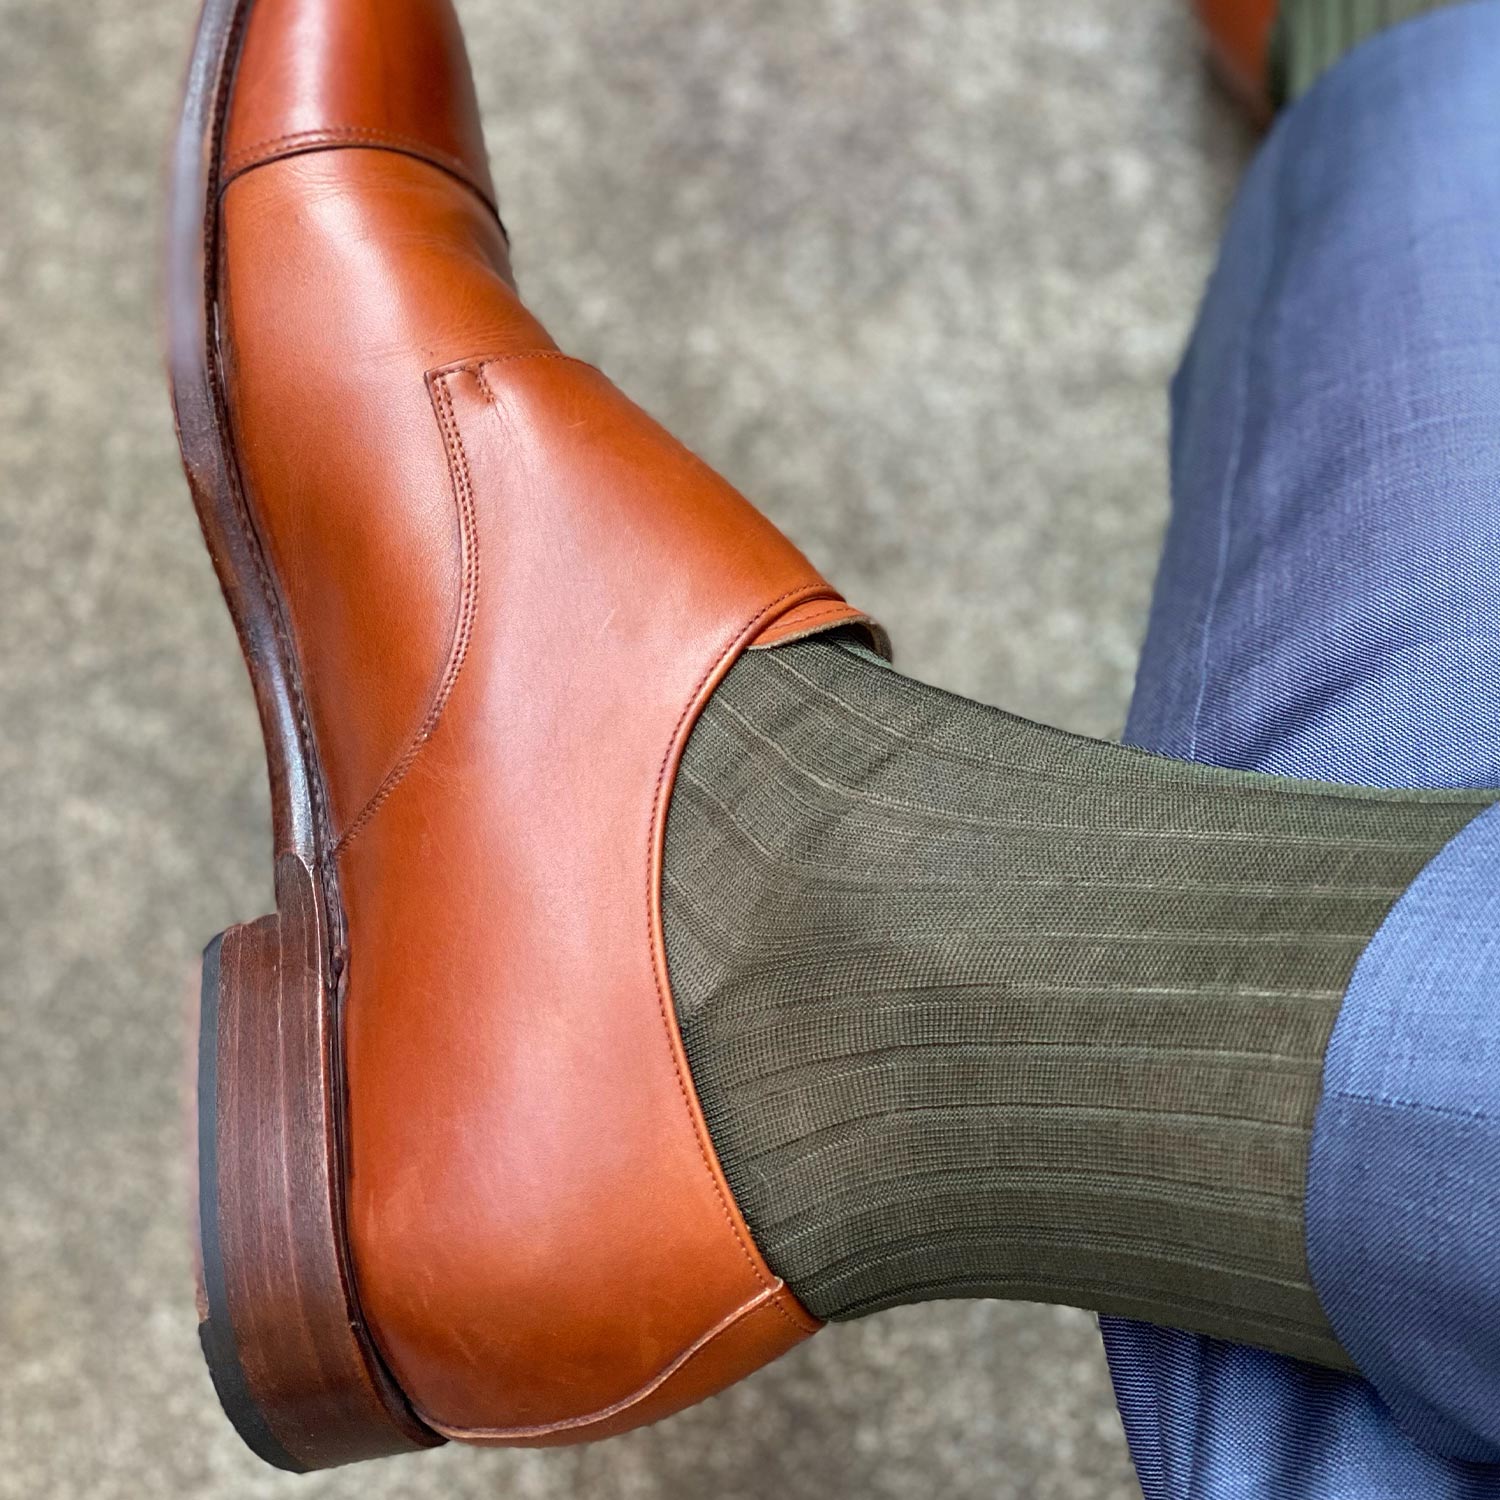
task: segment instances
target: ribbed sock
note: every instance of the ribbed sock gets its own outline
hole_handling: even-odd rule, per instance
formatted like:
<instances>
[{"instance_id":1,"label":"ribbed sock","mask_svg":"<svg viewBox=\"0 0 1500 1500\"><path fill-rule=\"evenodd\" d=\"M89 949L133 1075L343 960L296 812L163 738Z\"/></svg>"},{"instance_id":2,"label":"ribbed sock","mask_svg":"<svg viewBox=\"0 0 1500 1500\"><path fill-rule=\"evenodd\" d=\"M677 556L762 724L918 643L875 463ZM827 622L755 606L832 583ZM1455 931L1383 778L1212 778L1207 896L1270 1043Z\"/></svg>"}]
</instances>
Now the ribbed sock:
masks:
<instances>
[{"instance_id":1,"label":"ribbed sock","mask_svg":"<svg viewBox=\"0 0 1500 1500\"><path fill-rule=\"evenodd\" d=\"M669 970L690 1067L726 1177L768 1263L816 1315L840 1319L935 1297L992 1297L1065 1303L1224 1336L1335 1366L1347 1364L1308 1281L1302 1199L1324 1050L1355 960L1389 909L1430 857L1497 794L1470 792L1389 793L1293 781L1176 762L1034 724L907 679L849 642L827 637L745 655L715 693L690 738L669 809L663 892Z\"/></svg>"},{"instance_id":2,"label":"ribbed sock","mask_svg":"<svg viewBox=\"0 0 1500 1500\"><path fill-rule=\"evenodd\" d=\"M1293 103L1313 85L1321 74L1361 42L1392 25L1453 3L1457 0L1282 0L1271 44L1271 75L1273 96L1278 104Z\"/></svg>"}]
</instances>

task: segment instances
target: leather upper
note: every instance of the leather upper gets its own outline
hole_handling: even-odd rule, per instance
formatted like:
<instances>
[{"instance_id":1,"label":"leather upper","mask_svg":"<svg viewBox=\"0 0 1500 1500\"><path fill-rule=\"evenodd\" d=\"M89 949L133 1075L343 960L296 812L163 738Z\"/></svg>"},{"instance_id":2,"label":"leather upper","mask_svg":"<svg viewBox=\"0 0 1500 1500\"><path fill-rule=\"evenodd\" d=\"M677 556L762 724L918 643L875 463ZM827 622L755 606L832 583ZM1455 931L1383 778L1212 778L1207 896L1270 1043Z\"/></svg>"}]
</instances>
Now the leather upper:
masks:
<instances>
[{"instance_id":1,"label":"leather upper","mask_svg":"<svg viewBox=\"0 0 1500 1500\"><path fill-rule=\"evenodd\" d=\"M763 1262L725 1184L695 1096L675 1023L661 936L660 863L673 774L697 712L739 653L862 618L761 515L593 369L564 356L516 298L455 19L441 0L258 0L251 11L225 135L221 212L220 349L246 502L285 607L328 798L328 831L345 919L348 1224L362 1306L388 1365L420 1415L440 1432L483 1442L565 1442L631 1428L710 1394L794 1344L817 1326Z\"/></svg>"},{"instance_id":2,"label":"leather upper","mask_svg":"<svg viewBox=\"0 0 1500 1500\"><path fill-rule=\"evenodd\" d=\"M339 145L377 147L426 159L465 180L493 206L496 202L469 65L456 15L447 0L254 0L240 55L237 82L222 149L221 177L227 179L264 161Z\"/></svg>"}]
</instances>

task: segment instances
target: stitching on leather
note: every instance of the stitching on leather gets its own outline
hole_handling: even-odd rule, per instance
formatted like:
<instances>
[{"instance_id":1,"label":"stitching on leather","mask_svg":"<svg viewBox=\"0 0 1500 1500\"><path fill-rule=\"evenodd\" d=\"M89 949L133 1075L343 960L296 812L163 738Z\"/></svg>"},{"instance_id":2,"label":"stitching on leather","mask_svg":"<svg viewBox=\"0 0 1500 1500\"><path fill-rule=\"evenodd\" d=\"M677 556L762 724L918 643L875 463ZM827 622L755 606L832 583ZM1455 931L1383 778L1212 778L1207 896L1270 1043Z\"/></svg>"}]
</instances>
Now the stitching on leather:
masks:
<instances>
[{"instance_id":1,"label":"stitching on leather","mask_svg":"<svg viewBox=\"0 0 1500 1500\"><path fill-rule=\"evenodd\" d=\"M803 614L797 622L797 630L814 625L820 621L836 617L847 617L851 624L859 622L863 617L859 611L842 600L829 602L825 607ZM757 640L749 649L766 649L782 643L781 637L768 641ZM775 624L767 628L774 631Z\"/></svg>"},{"instance_id":2,"label":"stitching on leather","mask_svg":"<svg viewBox=\"0 0 1500 1500\"><path fill-rule=\"evenodd\" d=\"M474 191L498 219L498 207L493 189L461 159L437 149L418 137L361 127L331 127L285 135L242 148L222 164L217 190L221 192L235 179L256 167L291 156L329 149L354 148L386 149L421 160L450 174Z\"/></svg>"},{"instance_id":3,"label":"stitching on leather","mask_svg":"<svg viewBox=\"0 0 1500 1500\"><path fill-rule=\"evenodd\" d=\"M438 724L468 651L477 605L479 558L476 506L470 470L447 382L458 373L474 375L488 404L496 404L497 397L482 374L486 366L524 359L563 359L583 363L557 350L534 350L468 360L430 372L435 406L449 460L465 554L459 619L450 657L428 713L412 740L334 847L336 853L347 847L399 785Z\"/></svg>"},{"instance_id":4,"label":"stitching on leather","mask_svg":"<svg viewBox=\"0 0 1500 1500\"><path fill-rule=\"evenodd\" d=\"M225 174L232 174L286 150L345 141L389 144L433 158L468 176L475 175L462 159L434 147L422 137L370 127L346 126L330 126L267 138L236 150L222 166Z\"/></svg>"},{"instance_id":5,"label":"stitching on leather","mask_svg":"<svg viewBox=\"0 0 1500 1500\"><path fill-rule=\"evenodd\" d=\"M599 373L597 367L557 349L530 349L497 356L485 356L438 367L428 372L431 379L444 379L463 372L475 376L487 401L491 404L498 404L499 397L482 373L491 366L526 360L558 360L577 365L584 369Z\"/></svg>"},{"instance_id":6,"label":"stitching on leather","mask_svg":"<svg viewBox=\"0 0 1500 1500\"><path fill-rule=\"evenodd\" d=\"M417 1413L425 1425L445 1435L459 1440L492 1438L517 1440L585 1429L629 1410L651 1396L707 1349L721 1335L752 1316L764 1306L780 1307L778 1300L785 1290L785 1283L777 1280L717 1323L645 1384L618 1401L582 1416L534 1426L505 1428L448 1426L423 1411Z\"/></svg>"},{"instance_id":7,"label":"stitching on leather","mask_svg":"<svg viewBox=\"0 0 1500 1500\"><path fill-rule=\"evenodd\" d=\"M337 851L347 847L401 782L440 722L467 655L477 609L480 569L476 508L470 471L447 382L447 373L433 379L434 405L443 434L456 500L464 560L458 618L448 662L425 718L399 759L338 841Z\"/></svg>"},{"instance_id":8,"label":"stitching on leather","mask_svg":"<svg viewBox=\"0 0 1500 1500\"><path fill-rule=\"evenodd\" d=\"M528 350L487 358L474 364L458 367L472 370L487 402L492 405L497 404L498 397L484 372L492 366L524 360L560 360L592 370L596 368L560 350Z\"/></svg>"},{"instance_id":9,"label":"stitching on leather","mask_svg":"<svg viewBox=\"0 0 1500 1500\"><path fill-rule=\"evenodd\" d=\"M660 1016L666 1036L680 1093L703 1163L729 1228L758 1282L769 1291L778 1284L767 1282L726 1198L697 1121L677 1048L672 1045L674 1023L669 1011L657 956L652 913L653 876L655 837L666 776L678 738L703 689L737 643L747 638L757 625L781 605L800 594L818 595L827 585L808 584L787 591L770 601L733 634L730 647L719 655L694 686L672 732L658 774L648 830L646 885L647 933ZM771 1300L779 1315L801 1334L808 1332L778 1299Z\"/></svg>"},{"instance_id":10,"label":"stitching on leather","mask_svg":"<svg viewBox=\"0 0 1500 1500\"><path fill-rule=\"evenodd\" d=\"M798 626L832 615L857 613L844 600L831 600L821 608L809 611L800 615L797 622ZM766 628L772 631L777 627L774 623ZM787 611L788 616L794 611Z\"/></svg>"}]
</instances>

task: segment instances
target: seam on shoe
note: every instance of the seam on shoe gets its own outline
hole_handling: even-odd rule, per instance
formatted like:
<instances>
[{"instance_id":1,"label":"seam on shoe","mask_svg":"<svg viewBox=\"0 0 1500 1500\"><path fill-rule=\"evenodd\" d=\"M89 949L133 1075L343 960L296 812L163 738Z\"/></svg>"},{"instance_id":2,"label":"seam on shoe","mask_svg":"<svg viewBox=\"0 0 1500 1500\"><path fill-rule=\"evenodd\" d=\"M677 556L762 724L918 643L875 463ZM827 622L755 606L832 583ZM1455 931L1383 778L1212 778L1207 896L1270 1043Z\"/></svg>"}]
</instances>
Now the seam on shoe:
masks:
<instances>
[{"instance_id":1,"label":"seam on shoe","mask_svg":"<svg viewBox=\"0 0 1500 1500\"><path fill-rule=\"evenodd\" d=\"M782 1311L779 1300L786 1284L778 1279L724 1317L668 1363L656 1376L620 1400L581 1416L525 1427L461 1427L447 1425L423 1411L417 1410L424 1424L447 1437L463 1440L496 1439L518 1441L588 1428L628 1411L658 1391L722 1335L767 1305Z\"/></svg>"},{"instance_id":2,"label":"seam on shoe","mask_svg":"<svg viewBox=\"0 0 1500 1500\"><path fill-rule=\"evenodd\" d=\"M234 178L260 165L289 156L342 147L385 148L426 161L459 178L479 194L493 210L496 206L493 193L463 159L434 147L421 137L371 127L349 126L330 126L271 137L238 149L222 163L219 186L221 190Z\"/></svg>"},{"instance_id":3,"label":"seam on shoe","mask_svg":"<svg viewBox=\"0 0 1500 1500\"><path fill-rule=\"evenodd\" d=\"M491 366L526 360L562 360L599 373L596 366L556 348L520 349L503 355L490 355L462 360L440 366L428 372L428 379L444 380L459 374L470 374L475 376L487 400L497 405L499 397L483 376L483 371Z\"/></svg>"},{"instance_id":4,"label":"seam on shoe","mask_svg":"<svg viewBox=\"0 0 1500 1500\"><path fill-rule=\"evenodd\" d=\"M597 367L557 349L517 351L506 355L494 356L450 369L447 373L463 370L472 372L487 403L496 406L499 402L498 394L490 383L485 372L492 366L524 360L560 360L600 374Z\"/></svg>"},{"instance_id":5,"label":"seam on shoe","mask_svg":"<svg viewBox=\"0 0 1500 1500\"><path fill-rule=\"evenodd\" d=\"M802 617L798 630L789 635L766 641L759 637L746 648L750 650L761 651L772 650L778 646L791 644L809 635L823 633L822 627L828 620L842 618L852 625L872 623L866 615L840 597L829 601L824 607L810 611ZM766 629L773 629L776 622L772 622Z\"/></svg>"},{"instance_id":6,"label":"seam on shoe","mask_svg":"<svg viewBox=\"0 0 1500 1500\"><path fill-rule=\"evenodd\" d=\"M449 462L465 560L453 646L426 716L411 740L351 822L331 846L335 855L347 847L397 788L436 729L466 657L476 613L480 572L477 509L469 466L448 383L456 374L473 374L487 403L494 406L499 398L482 373L487 366L521 360L562 359L591 370L596 368L553 348L469 359L428 372L427 378Z\"/></svg>"},{"instance_id":7,"label":"seam on shoe","mask_svg":"<svg viewBox=\"0 0 1500 1500\"><path fill-rule=\"evenodd\" d=\"M458 517L463 560L459 606L448 659L425 718L393 766L338 841L336 854L348 846L400 784L440 722L467 656L476 615L480 578L480 560L475 500L470 470L447 382L452 371L429 377L429 386L448 457Z\"/></svg>"},{"instance_id":8,"label":"seam on shoe","mask_svg":"<svg viewBox=\"0 0 1500 1500\"><path fill-rule=\"evenodd\" d=\"M694 1108L679 1049L674 1045L675 1023L662 973L664 958L658 948L653 899L656 848L665 782L684 728L711 679L737 654L736 648L751 637L756 628L783 605L800 595L817 598L827 590L827 584L804 584L772 599L734 633L730 642L695 685L673 729L658 774L648 829L646 884L647 936L659 1011L682 1101L704 1166L730 1231L758 1283L770 1294L785 1284L766 1280L766 1271L739 1224L717 1173ZM776 1297L770 1302L781 1317L802 1335L811 1332Z\"/></svg>"}]
</instances>

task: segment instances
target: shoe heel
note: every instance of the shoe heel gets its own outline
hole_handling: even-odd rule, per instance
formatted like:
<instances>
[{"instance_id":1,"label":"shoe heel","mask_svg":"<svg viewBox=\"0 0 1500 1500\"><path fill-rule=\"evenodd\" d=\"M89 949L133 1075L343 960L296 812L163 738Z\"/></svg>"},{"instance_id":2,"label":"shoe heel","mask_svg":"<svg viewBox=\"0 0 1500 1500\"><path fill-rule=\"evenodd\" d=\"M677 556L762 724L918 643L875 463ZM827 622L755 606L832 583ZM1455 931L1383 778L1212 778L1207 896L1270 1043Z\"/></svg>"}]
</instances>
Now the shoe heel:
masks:
<instances>
[{"instance_id":1,"label":"shoe heel","mask_svg":"<svg viewBox=\"0 0 1500 1500\"><path fill-rule=\"evenodd\" d=\"M198 1199L200 1339L222 1407L248 1446L270 1465L297 1473L436 1445L443 1440L417 1420L379 1360L359 1312L343 1225L340 1070L336 1009L314 882L301 861L285 855L277 866L278 914L228 929L204 953L198 1059Z\"/></svg>"}]
</instances>

